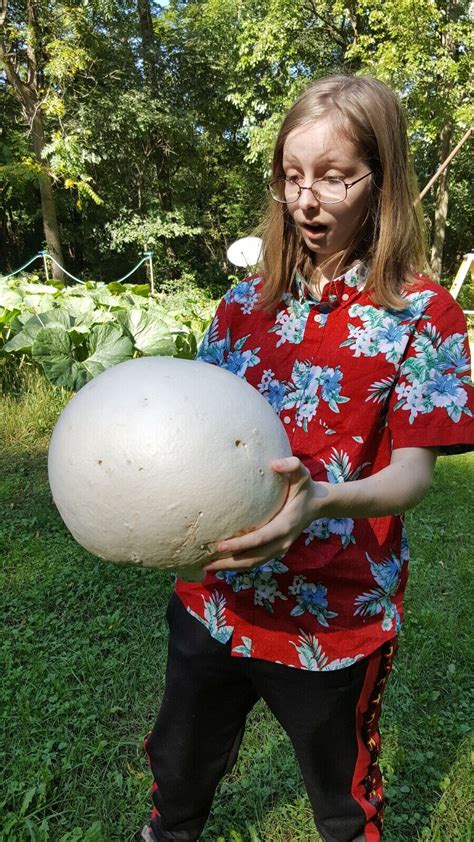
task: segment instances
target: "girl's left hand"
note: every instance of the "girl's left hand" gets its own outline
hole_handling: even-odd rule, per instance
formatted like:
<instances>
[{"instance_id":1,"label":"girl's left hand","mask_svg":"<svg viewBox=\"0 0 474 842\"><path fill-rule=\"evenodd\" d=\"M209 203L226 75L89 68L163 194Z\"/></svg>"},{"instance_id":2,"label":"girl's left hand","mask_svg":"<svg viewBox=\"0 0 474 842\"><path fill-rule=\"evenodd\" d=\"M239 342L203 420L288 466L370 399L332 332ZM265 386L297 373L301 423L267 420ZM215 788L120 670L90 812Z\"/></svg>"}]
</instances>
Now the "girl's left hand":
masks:
<instances>
[{"instance_id":1,"label":"girl's left hand","mask_svg":"<svg viewBox=\"0 0 474 842\"><path fill-rule=\"evenodd\" d=\"M222 570L237 570L258 566L276 557L284 555L306 526L315 518L314 505L315 496L314 489L315 485L308 470L297 457L292 456L285 459L271 462L273 470L289 478L289 486L286 501L277 515L266 525L242 536L219 542L217 546L217 551L229 553L225 558L218 559L204 566L203 571L208 572Z\"/></svg>"}]
</instances>

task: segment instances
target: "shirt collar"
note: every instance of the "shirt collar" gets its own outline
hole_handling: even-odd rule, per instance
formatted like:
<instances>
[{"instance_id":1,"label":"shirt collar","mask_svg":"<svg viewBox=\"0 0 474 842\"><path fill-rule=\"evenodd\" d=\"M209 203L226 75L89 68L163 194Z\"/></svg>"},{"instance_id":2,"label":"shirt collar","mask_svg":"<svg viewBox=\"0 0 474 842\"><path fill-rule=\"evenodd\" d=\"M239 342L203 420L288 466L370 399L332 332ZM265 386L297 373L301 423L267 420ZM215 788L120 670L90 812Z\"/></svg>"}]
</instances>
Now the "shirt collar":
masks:
<instances>
[{"instance_id":1,"label":"shirt collar","mask_svg":"<svg viewBox=\"0 0 474 842\"><path fill-rule=\"evenodd\" d=\"M328 305L331 307L335 307L339 305L345 305L364 289L368 273L368 269L365 264L359 263L348 270L325 285L321 295L321 299L316 299L305 284L302 276L297 271L290 291L298 301L316 305Z\"/></svg>"}]
</instances>

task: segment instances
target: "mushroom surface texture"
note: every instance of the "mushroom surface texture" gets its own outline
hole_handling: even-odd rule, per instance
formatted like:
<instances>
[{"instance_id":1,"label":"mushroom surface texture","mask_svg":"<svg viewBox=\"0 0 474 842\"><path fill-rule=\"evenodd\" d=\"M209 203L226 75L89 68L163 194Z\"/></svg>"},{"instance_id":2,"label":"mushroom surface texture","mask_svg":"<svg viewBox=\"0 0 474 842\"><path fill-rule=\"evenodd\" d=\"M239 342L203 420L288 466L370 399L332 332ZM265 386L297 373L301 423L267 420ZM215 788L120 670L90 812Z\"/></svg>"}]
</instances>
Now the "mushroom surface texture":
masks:
<instances>
[{"instance_id":1,"label":"mushroom surface texture","mask_svg":"<svg viewBox=\"0 0 474 842\"><path fill-rule=\"evenodd\" d=\"M142 357L113 366L89 382L68 403L55 426L49 447L48 472L53 498L63 520L77 542L101 559L175 570L181 578L200 580L202 564L225 554L216 552L216 542L253 530L269 521L281 508L287 495L288 481L271 469L271 460L291 456L291 450L284 426L266 399L246 381L224 369L210 364L167 357Z\"/></svg>"}]
</instances>

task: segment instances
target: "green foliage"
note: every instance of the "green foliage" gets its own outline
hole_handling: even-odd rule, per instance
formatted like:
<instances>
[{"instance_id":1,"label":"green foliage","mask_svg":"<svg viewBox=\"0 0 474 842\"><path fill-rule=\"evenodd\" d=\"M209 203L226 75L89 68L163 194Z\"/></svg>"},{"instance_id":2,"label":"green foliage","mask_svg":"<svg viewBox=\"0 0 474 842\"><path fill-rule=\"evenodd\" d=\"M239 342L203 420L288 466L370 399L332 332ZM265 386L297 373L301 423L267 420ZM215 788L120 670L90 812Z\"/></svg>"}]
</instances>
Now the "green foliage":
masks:
<instances>
[{"instance_id":1,"label":"green foliage","mask_svg":"<svg viewBox=\"0 0 474 842\"><path fill-rule=\"evenodd\" d=\"M458 140L474 117L469 96L472 32L468 0L382 0L344 3L340 0L238 0L172 0L165 6L150 4L152 32L142 32L136 3L96 0L74 5L46 0L36 4L40 34L38 107L44 124L44 154L53 183L63 247L73 273L108 280L120 275L123 261L132 263L142 246L157 250L160 281L192 273L198 286L226 282L226 248L235 238L251 233L260 219L272 147L282 114L309 80L334 72L372 73L397 89L406 107L419 182L424 186L440 162L440 129L446 121L452 124L452 145ZM2 270L14 269L43 245L38 187L39 165L31 150L31 136L11 84L3 85L2 135L0 145L0 236L4 245ZM468 143L451 167L449 213L445 247L444 274L454 275L462 255L471 248L466 220L470 195L470 156ZM27 29L24 4L9 0L4 49L13 49L26 79L25 45L32 34ZM435 228L433 193L424 203L430 238Z\"/></svg>"},{"instance_id":2,"label":"green foliage","mask_svg":"<svg viewBox=\"0 0 474 842\"><path fill-rule=\"evenodd\" d=\"M0 346L0 370L5 389L9 384L8 357L39 366L51 384L77 391L94 376L109 367L134 356L163 355L193 358L203 334L211 320L216 304L198 291L177 298L164 295L148 296L148 288L142 285L88 282L85 286L68 287L37 283L21 277L0 282L0 326L2 330Z\"/></svg>"}]
</instances>

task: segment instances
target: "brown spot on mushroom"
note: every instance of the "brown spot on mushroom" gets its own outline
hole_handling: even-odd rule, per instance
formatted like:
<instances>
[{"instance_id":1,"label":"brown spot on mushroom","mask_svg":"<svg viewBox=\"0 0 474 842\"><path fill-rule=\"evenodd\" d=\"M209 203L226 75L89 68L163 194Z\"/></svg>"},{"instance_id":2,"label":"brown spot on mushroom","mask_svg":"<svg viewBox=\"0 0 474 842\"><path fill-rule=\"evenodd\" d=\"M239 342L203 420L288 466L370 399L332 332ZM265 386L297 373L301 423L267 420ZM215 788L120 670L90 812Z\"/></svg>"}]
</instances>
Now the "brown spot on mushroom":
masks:
<instances>
[{"instance_id":1,"label":"brown spot on mushroom","mask_svg":"<svg viewBox=\"0 0 474 842\"><path fill-rule=\"evenodd\" d=\"M242 447L246 448L247 446L248 445L244 442L240 440L235 440L235 446L238 447Z\"/></svg>"},{"instance_id":2,"label":"brown spot on mushroom","mask_svg":"<svg viewBox=\"0 0 474 842\"><path fill-rule=\"evenodd\" d=\"M104 460L98 459L97 462L97 464L101 465L103 461Z\"/></svg>"}]
</instances>

